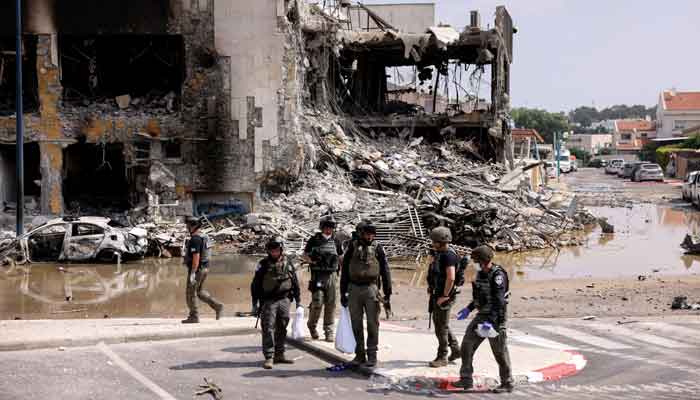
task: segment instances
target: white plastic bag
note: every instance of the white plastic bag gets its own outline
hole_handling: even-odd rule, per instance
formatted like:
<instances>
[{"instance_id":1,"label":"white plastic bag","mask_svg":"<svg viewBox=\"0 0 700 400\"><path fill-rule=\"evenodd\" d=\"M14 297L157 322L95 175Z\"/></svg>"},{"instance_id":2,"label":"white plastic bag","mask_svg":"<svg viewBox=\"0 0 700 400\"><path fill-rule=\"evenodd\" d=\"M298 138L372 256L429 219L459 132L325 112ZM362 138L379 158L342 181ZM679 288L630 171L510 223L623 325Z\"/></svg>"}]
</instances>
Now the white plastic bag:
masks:
<instances>
[{"instance_id":1,"label":"white plastic bag","mask_svg":"<svg viewBox=\"0 0 700 400\"><path fill-rule=\"evenodd\" d=\"M494 338L498 336L499 334L490 324L486 324L482 323L477 325L477 327L475 331L479 336L486 339L487 338Z\"/></svg>"},{"instance_id":2,"label":"white plastic bag","mask_svg":"<svg viewBox=\"0 0 700 400\"><path fill-rule=\"evenodd\" d=\"M304 332L304 324L305 326L304 317L304 308L298 305L296 312L292 325L292 332L291 337L298 340L303 339L305 335Z\"/></svg>"},{"instance_id":3,"label":"white plastic bag","mask_svg":"<svg viewBox=\"0 0 700 400\"><path fill-rule=\"evenodd\" d=\"M355 352L356 348L356 340L353 332L350 315L349 311L347 307L341 307L340 319L337 328L335 343L335 348L339 351L346 354L351 354Z\"/></svg>"}]
</instances>

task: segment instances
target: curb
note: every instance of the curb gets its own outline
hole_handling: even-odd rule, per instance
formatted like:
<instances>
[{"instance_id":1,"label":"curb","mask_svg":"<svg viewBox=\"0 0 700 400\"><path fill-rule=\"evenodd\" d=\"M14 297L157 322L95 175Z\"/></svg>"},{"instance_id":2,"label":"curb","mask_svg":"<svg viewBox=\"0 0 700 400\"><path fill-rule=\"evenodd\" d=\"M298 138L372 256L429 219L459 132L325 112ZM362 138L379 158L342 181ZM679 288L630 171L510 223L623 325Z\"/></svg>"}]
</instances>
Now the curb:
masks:
<instances>
[{"instance_id":1,"label":"curb","mask_svg":"<svg viewBox=\"0 0 700 400\"><path fill-rule=\"evenodd\" d=\"M33 350L42 349L64 347L83 347L96 345L103 341L106 344L119 344L139 342L158 341L215 337L252 334L259 332L252 328L221 328L219 329L213 329L200 332L182 332L178 331L158 333L124 334L123 335L94 337L82 339L75 339L67 338L40 340L27 342L12 342L0 343L0 352Z\"/></svg>"},{"instance_id":2,"label":"curb","mask_svg":"<svg viewBox=\"0 0 700 400\"><path fill-rule=\"evenodd\" d=\"M586 367L587 361L585 357L577 351L569 350L562 350L566 353L570 354L571 358L565 362L555 364L517 376L525 378L528 383L538 383L546 381L555 381L576 375ZM320 346L316 346L310 341L287 338L287 342L292 345L332 364L339 364L348 363L348 359L338 353ZM435 387L444 390L451 391L458 390L451 384L459 379L459 377L446 377L442 378L427 378L433 382ZM368 377L375 375L392 378L381 373L381 369L375 370L365 367L352 368L352 370Z\"/></svg>"}]
</instances>

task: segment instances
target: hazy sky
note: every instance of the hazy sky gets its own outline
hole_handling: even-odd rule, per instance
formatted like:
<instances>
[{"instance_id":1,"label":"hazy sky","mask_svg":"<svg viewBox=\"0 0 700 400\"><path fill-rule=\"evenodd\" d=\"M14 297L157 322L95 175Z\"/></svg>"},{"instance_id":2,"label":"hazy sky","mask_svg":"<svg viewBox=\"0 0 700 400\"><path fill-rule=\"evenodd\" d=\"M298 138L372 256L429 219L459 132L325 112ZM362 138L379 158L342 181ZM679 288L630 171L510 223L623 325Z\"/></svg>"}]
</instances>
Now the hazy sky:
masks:
<instances>
[{"instance_id":1,"label":"hazy sky","mask_svg":"<svg viewBox=\"0 0 700 400\"><path fill-rule=\"evenodd\" d=\"M497 5L506 5L519 30L514 39L514 62L512 68L512 101L514 106L546 108L551 111L568 110L580 105L593 105L602 108L615 104L642 104L650 106L656 104L660 90L674 87L680 90L700 90L700 0L435 0L437 21L461 27L468 23L470 10L477 9L481 12L482 25L493 24L493 15ZM394 3L431 2L423 0L367 0L366 3Z\"/></svg>"}]
</instances>

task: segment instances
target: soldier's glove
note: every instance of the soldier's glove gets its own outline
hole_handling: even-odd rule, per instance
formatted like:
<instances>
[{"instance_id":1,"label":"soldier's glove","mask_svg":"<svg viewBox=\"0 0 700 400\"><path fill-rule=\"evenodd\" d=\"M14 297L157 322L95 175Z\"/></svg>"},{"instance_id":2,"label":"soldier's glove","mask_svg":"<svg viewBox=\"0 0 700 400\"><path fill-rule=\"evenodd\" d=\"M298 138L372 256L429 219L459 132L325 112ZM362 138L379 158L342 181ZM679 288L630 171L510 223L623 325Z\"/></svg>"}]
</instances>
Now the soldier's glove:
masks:
<instances>
[{"instance_id":1,"label":"soldier's glove","mask_svg":"<svg viewBox=\"0 0 700 400\"><path fill-rule=\"evenodd\" d=\"M196 274L195 272L191 272L189 276L189 283L193 286L196 280Z\"/></svg>"},{"instance_id":2,"label":"soldier's glove","mask_svg":"<svg viewBox=\"0 0 700 400\"><path fill-rule=\"evenodd\" d=\"M344 307L348 307L349 301L348 296L347 294L343 294L341 297L341 305Z\"/></svg>"},{"instance_id":3,"label":"soldier's glove","mask_svg":"<svg viewBox=\"0 0 700 400\"><path fill-rule=\"evenodd\" d=\"M463 320L467 319L471 311L469 308L470 307L465 307L457 313L457 319L459 320Z\"/></svg>"}]
</instances>

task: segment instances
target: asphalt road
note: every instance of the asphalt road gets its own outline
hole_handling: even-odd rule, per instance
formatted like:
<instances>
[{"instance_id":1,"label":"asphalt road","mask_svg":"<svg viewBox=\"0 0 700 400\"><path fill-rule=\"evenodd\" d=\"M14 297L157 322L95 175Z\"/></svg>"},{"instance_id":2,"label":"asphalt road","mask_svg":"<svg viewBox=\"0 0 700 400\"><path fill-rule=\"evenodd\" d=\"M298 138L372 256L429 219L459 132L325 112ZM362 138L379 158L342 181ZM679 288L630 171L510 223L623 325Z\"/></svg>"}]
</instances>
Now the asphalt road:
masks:
<instances>
[{"instance_id":1,"label":"asphalt road","mask_svg":"<svg viewBox=\"0 0 700 400\"><path fill-rule=\"evenodd\" d=\"M219 338L198 339L75 348L0 353L0 400L47 399L131 399L192 399L206 376L223 389L224 399L339 399L378 398L391 399L416 398L416 394L403 392L397 387L377 389L366 377L350 372L329 372L327 363L296 349L289 349L288 356L297 360L295 365L266 370L261 369L262 358L257 334ZM694 316L671 321L659 319L620 324L613 320L587 321L578 320L528 319L513 320L511 328L533 341L547 340L552 344L575 348L588 359L588 366L577 375L558 382L519 386L514 393L507 395L484 393L456 394L431 392L432 396L462 396L478 398L611 399L697 399L700 392L700 320ZM428 329L424 320L403 323L421 329ZM464 323L454 320L453 327L458 330L464 329ZM196 398L213 398L208 395Z\"/></svg>"}]
</instances>

